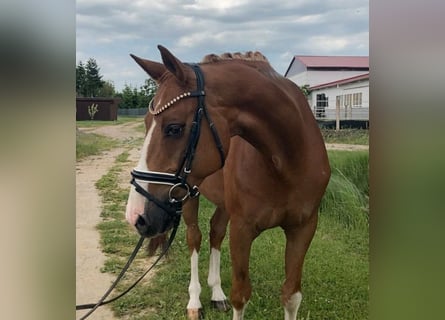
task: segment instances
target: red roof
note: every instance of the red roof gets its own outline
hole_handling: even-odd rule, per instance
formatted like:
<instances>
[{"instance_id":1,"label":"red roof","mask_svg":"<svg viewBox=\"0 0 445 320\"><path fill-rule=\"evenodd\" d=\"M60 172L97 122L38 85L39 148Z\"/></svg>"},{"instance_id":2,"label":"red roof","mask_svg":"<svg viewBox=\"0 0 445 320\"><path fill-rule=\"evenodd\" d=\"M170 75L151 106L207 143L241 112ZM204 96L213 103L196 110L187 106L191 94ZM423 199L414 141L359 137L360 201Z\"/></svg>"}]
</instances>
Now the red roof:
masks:
<instances>
[{"instance_id":1,"label":"red roof","mask_svg":"<svg viewBox=\"0 0 445 320\"><path fill-rule=\"evenodd\" d=\"M313 86L309 88L311 90L334 86L338 85L345 84L357 81L369 79L369 72L367 73L348 78L338 80L322 84L320 84Z\"/></svg>"},{"instance_id":2,"label":"red roof","mask_svg":"<svg viewBox=\"0 0 445 320\"><path fill-rule=\"evenodd\" d=\"M369 56L316 56L296 55L295 58L301 61L307 68L314 67L337 67L360 68L369 68Z\"/></svg>"}]
</instances>

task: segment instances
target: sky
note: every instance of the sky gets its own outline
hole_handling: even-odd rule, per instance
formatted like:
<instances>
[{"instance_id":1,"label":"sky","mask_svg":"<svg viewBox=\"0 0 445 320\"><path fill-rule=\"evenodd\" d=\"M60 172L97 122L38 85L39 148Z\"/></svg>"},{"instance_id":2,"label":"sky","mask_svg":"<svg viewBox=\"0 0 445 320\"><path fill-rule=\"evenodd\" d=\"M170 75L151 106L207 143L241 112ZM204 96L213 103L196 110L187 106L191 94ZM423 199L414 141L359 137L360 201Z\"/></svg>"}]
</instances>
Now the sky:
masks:
<instances>
[{"instance_id":1,"label":"sky","mask_svg":"<svg viewBox=\"0 0 445 320\"><path fill-rule=\"evenodd\" d=\"M90 57L96 59L103 79L113 83L118 92L128 85L139 88L149 76L130 58L129 53L154 61L161 61L157 45L161 44L170 50L176 57L185 62L199 62L206 54L213 53L259 51L263 53L277 72L284 75L295 55L369 55L369 0L181 0L137 0L133 1L111 0L76 0L76 65L81 61L85 63Z\"/></svg>"}]
</instances>

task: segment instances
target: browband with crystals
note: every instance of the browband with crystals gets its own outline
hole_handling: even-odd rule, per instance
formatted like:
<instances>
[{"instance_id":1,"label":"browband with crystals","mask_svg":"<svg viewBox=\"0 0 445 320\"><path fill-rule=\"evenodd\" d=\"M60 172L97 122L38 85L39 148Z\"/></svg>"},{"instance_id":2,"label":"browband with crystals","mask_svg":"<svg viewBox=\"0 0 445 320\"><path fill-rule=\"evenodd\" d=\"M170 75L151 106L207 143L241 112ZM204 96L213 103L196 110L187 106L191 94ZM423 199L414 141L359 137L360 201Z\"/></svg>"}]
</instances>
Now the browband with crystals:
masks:
<instances>
[{"instance_id":1,"label":"browband with crystals","mask_svg":"<svg viewBox=\"0 0 445 320\"><path fill-rule=\"evenodd\" d=\"M155 111L153 107L153 99L150 101L148 109L150 113L156 116L157 115L158 115L167 109L171 106L176 102L184 98L191 96L191 92L187 92L178 96L162 106L159 110Z\"/></svg>"}]
</instances>

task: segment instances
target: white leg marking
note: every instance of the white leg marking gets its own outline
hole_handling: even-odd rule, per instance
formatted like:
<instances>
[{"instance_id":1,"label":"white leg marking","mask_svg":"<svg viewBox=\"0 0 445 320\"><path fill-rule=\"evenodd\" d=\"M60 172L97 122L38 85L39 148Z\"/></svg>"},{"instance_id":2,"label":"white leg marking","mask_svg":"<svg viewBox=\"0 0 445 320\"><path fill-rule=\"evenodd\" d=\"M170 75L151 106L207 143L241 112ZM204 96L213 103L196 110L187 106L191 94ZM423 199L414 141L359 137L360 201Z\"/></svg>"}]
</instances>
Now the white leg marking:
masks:
<instances>
[{"instance_id":1,"label":"white leg marking","mask_svg":"<svg viewBox=\"0 0 445 320\"><path fill-rule=\"evenodd\" d=\"M302 296L301 292L298 291L290 297L289 301L287 303L284 307L285 315L285 320L296 320L297 314L302 300Z\"/></svg>"},{"instance_id":2,"label":"white leg marking","mask_svg":"<svg viewBox=\"0 0 445 320\"><path fill-rule=\"evenodd\" d=\"M220 269L220 251L216 249L212 248L211 251L209 266L208 284L212 289L212 296L211 301L223 301L227 299L223 291L221 286Z\"/></svg>"},{"instance_id":3,"label":"white leg marking","mask_svg":"<svg viewBox=\"0 0 445 320\"><path fill-rule=\"evenodd\" d=\"M134 186L132 185L130 190L129 197L127 202L126 211L126 219L130 224L134 226L140 214L144 212L145 198L136 191ZM155 126L154 120L146 136L141 152L141 156L139 160L138 164L136 168L139 170L148 170L146 162L147 151L150 143ZM141 182L139 183L144 189L148 190L148 183Z\"/></svg>"},{"instance_id":4,"label":"white leg marking","mask_svg":"<svg viewBox=\"0 0 445 320\"><path fill-rule=\"evenodd\" d=\"M241 310L236 310L234 307L233 312L233 318L231 319L236 320L243 320L244 316L244 314L246 307L246 303Z\"/></svg>"},{"instance_id":5,"label":"white leg marking","mask_svg":"<svg viewBox=\"0 0 445 320\"><path fill-rule=\"evenodd\" d=\"M201 291L201 286L199 281L198 268L198 254L196 250L194 250L191 257L191 276L189 288L189 297L190 295L189 301L187 307L187 309L197 309L202 308L202 305L199 298Z\"/></svg>"}]
</instances>

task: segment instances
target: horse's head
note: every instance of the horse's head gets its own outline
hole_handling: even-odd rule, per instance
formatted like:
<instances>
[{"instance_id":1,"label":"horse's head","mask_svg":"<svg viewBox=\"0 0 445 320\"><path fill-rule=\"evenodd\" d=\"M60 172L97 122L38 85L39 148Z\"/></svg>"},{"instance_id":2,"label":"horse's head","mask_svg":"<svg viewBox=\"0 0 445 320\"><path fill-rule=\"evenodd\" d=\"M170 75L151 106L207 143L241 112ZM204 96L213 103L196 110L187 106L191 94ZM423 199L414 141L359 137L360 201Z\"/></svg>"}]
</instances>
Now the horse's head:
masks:
<instances>
[{"instance_id":1,"label":"horse's head","mask_svg":"<svg viewBox=\"0 0 445 320\"><path fill-rule=\"evenodd\" d=\"M144 236L151 237L168 231L173 225L183 201L197 194L197 188L203 179L223 166L225 150L227 150L230 138L225 120L216 112L210 112L205 105L207 101L203 74L199 67L183 63L162 46L158 46L162 56L163 64L132 56L135 60L158 84L158 90L150 105L145 120L146 134L138 166L132 173L134 178L127 205L126 218Z\"/></svg>"}]
</instances>

